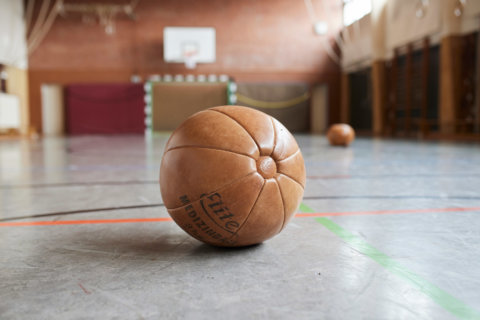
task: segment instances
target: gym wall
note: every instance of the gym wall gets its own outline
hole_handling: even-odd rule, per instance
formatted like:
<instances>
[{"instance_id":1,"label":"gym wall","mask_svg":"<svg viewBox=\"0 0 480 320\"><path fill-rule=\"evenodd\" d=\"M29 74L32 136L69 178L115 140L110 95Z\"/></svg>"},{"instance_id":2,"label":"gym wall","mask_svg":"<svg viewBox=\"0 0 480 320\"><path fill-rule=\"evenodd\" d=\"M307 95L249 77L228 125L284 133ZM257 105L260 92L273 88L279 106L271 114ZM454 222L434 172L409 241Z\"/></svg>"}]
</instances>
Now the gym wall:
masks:
<instances>
[{"instance_id":1,"label":"gym wall","mask_svg":"<svg viewBox=\"0 0 480 320\"><path fill-rule=\"evenodd\" d=\"M151 74L210 74L226 74L233 77L238 83L300 82L313 84L324 83L329 85L329 103L332 110L331 115L338 115L340 68L326 55L320 36L315 35L303 1L279 0L256 1L210 0L197 1L193 0L173 1L141 0L136 10L137 20L133 21L126 18L116 19L116 33L109 36L98 23L90 24L82 23L81 16L64 18L58 17L49 33L35 52L30 56L29 75L31 110L31 124L41 131L40 85L45 82L70 83L129 82L132 74L137 74L144 78ZM187 70L183 64L168 64L163 61L163 30L164 26L208 26L216 28L216 62L212 64L199 64L194 71ZM329 21L329 34L335 34L341 19L341 8L336 1L328 1L329 12L324 12L318 8L319 18Z\"/></svg>"}]
</instances>

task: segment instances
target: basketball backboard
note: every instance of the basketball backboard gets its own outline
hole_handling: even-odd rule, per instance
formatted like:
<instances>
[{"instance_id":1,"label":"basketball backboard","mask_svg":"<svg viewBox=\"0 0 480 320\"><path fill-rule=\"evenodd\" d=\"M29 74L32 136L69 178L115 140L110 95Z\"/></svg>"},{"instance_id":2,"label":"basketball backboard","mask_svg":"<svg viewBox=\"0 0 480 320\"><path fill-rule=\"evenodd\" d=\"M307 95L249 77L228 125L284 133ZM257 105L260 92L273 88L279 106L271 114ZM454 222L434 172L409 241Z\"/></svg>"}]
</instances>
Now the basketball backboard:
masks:
<instances>
[{"instance_id":1,"label":"basketball backboard","mask_svg":"<svg viewBox=\"0 0 480 320\"><path fill-rule=\"evenodd\" d=\"M187 68L194 68L196 63L211 63L215 62L216 56L216 32L214 28L208 27L164 27L164 58L165 62L176 63L185 63Z\"/></svg>"}]
</instances>

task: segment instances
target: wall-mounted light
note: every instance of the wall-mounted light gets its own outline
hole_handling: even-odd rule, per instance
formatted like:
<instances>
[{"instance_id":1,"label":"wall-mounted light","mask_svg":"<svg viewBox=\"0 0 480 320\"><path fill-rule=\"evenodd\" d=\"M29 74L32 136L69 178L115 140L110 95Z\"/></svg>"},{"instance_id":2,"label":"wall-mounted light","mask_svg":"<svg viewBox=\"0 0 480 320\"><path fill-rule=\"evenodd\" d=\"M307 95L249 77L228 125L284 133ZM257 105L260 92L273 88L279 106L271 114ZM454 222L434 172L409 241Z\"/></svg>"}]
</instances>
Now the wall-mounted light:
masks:
<instances>
[{"instance_id":1,"label":"wall-mounted light","mask_svg":"<svg viewBox=\"0 0 480 320\"><path fill-rule=\"evenodd\" d=\"M426 15L429 4L429 0L419 0L417 3L416 11L415 12L416 17L420 19L424 17Z\"/></svg>"},{"instance_id":2,"label":"wall-mounted light","mask_svg":"<svg viewBox=\"0 0 480 320\"><path fill-rule=\"evenodd\" d=\"M460 17L462 16L464 11L464 7L466 6L467 0L457 0L454 10L453 14L454 12L455 17Z\"/></svg>"}]
</instances>

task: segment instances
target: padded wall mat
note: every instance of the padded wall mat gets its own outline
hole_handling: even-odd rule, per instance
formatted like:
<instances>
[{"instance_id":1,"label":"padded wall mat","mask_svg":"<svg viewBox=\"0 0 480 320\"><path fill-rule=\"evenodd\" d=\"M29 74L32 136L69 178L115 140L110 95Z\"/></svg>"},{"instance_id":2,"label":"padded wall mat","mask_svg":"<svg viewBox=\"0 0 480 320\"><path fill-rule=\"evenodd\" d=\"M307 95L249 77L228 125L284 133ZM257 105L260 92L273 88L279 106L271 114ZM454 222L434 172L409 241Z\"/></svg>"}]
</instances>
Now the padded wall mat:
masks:
<instances>
[{"instance_id":1,"label":"padded wall mat","mask_svg":"<svg viewBox=\"0 0 480 320\"><path fill-rule=\"evenodd\" d=\"M125 84L78 84L68 85L65 92L67 133L72 134L115 134L138 133L144 133L145 127L145 116L144 109L145 105L143 84L137 84L127 83Z\"/></svg>"},{"instance_id":2,"label":"padded wall mat","mask_svg":"<svg viewBox=\"0 0 480 320\"><path fill-rule=\"evenodd\" d=\"M152 92L152 127L153 131L168 131L173 130L191 115L197 112L208 108L227 104L227 83L205 83L167 82L153 83Z\"/></svg>"}]
</instances>

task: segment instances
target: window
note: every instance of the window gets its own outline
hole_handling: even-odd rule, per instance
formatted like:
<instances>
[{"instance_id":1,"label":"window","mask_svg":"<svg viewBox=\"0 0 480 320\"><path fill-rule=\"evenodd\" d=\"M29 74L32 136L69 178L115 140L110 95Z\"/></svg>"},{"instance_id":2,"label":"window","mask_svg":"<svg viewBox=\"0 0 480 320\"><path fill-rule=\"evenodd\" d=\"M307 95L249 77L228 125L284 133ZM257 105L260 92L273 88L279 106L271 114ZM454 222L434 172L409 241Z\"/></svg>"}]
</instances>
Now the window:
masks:
<instances>
[{"instance_id":1,"label":"window","mask_svg":"<svg viewBox=\"0 0 480 320\"><path fill-rule=\"evenodd\" d=\"M371 12L372 8L371 0L343 0L343 22L345 27L360 19Z\"/></svg>"}]
</instances>

